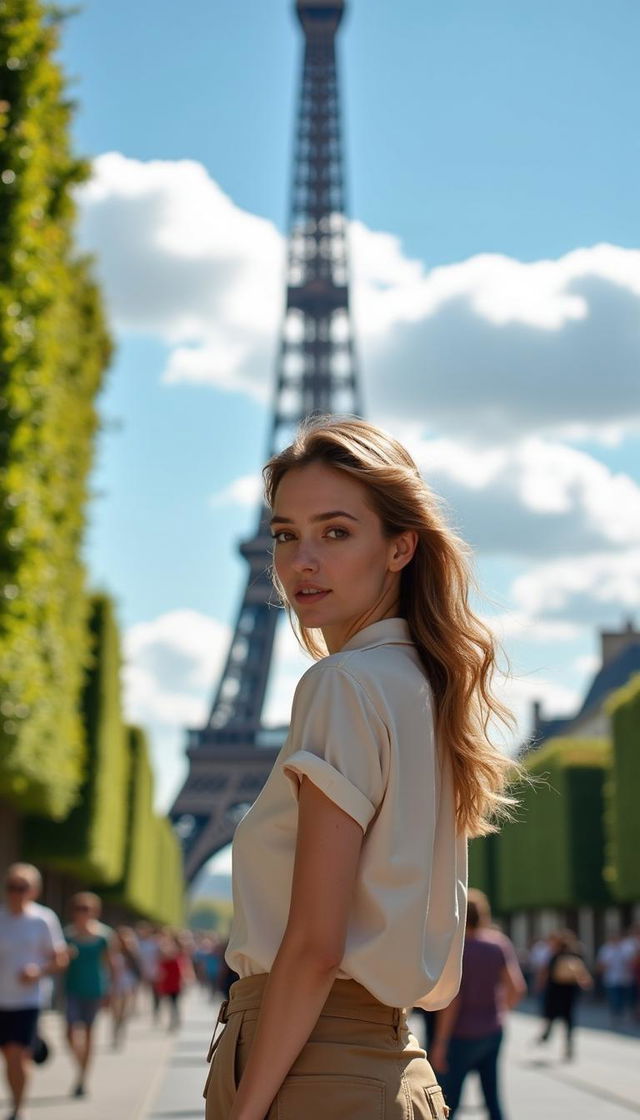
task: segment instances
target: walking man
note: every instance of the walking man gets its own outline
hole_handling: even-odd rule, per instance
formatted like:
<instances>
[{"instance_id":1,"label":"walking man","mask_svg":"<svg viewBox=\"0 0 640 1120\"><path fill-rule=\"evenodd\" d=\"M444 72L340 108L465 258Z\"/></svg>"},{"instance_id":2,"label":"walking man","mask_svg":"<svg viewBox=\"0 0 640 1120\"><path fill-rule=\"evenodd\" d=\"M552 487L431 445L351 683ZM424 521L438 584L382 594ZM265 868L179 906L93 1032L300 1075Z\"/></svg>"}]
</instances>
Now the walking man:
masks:
<instances>
[{"instance_id":1,"label":"walking man","mask_svg":"<svg viewBox=\"0 0 640 1120\"><path fill-rule=\"evenodd\" d=\"M37 885L34 874L39 878L39 873L31 865L17 863L10 866L5 879L5 905L0 906L0 1045L4 1059L6 1076L13 1104L11 1120L20 1120L20 1111L26 1094L33 1046L36 1038L38 1017L43 997L43 979L63 969L67 962L65 950L55 944L49 924L42 915L32 910L30 900Z\"/></svg>"}]
</instances>

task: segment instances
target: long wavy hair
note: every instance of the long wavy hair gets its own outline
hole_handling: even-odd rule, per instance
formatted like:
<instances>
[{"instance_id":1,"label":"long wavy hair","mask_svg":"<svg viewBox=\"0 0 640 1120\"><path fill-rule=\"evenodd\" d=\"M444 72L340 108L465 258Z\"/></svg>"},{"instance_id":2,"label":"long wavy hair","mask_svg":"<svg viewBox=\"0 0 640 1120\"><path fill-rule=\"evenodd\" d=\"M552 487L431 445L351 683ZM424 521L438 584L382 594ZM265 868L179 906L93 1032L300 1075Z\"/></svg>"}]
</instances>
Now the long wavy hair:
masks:
<instances>
[{"instance_id":1,"label":"long wavy hair","mask_svg":"<svg viewBox=\"0 0 640 1120\"><path fill-rule=\"evenodd\" d=\"M448 527L438 499L428 487L410 455L400 443L375 426L358 419L332 416L312 418L301 426L292 444L272 457L263 470L267 503L273 508L279 483L290 469L320 462L350 475L367 489L369 504L380 519L386 538L411 529L417 533L418 544L413 558L401 573L399 612L406 619L434 696L436 732L440 752L450 760L456 797L458 829L472 837L496 831L499 820L511 817L515 799L508 794L511 780L519 776L520 768L491 741L490 724L496 720L513 727L512 713L493 695L492 682L497 665L498 647L492 631L475 615L469 604L470 590L476 586L471 567L471 549ZM316 660L328 653L318 631L305 629L295 620L274 572L274 580L301 643Z\"/></svg>"}]
</instances>

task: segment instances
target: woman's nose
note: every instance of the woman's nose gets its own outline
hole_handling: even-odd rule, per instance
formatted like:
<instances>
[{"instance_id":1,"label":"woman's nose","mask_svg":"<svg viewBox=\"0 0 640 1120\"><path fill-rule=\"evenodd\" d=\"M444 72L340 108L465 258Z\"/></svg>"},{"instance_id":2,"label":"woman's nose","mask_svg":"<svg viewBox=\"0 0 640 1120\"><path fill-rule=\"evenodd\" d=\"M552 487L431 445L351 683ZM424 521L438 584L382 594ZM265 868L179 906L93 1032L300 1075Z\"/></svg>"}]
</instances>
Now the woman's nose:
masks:
<instances>
[{"instance_id":1,"label":"woman's nose","mask_svg":"<svg viewBox=\"0 0 640 1120\"><path fill-rule=\"evenodd\" d=\"M307 543L300 543L295 552L293 559L293 566L296 571L313 571L317 570L317 558L313 546Z\"/></svg>"}]
</instances>

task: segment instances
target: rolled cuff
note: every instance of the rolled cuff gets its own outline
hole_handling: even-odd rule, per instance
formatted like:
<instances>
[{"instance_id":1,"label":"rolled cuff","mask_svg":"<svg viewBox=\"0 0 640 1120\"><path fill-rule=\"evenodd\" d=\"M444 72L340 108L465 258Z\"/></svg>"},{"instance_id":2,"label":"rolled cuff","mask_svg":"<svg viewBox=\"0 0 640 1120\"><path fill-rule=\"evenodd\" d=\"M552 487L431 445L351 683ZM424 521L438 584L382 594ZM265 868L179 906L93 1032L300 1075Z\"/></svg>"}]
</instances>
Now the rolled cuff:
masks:
<instances>
[{"instance_id":1,"label":"rolled cuff","mask_svg":"<svg viewBox=\"0 0 640 1120\"><path fill-rule=\"evenodd\" d=\"M332 766L324 759L310 752L302 750L294 753L283 765L283 772L290 781L294 795L298 799L301 778L305 775L333 802L356 821L365 832L376 811L375 807L368 798L341 773Z\"/></svg>"}]
</instances>

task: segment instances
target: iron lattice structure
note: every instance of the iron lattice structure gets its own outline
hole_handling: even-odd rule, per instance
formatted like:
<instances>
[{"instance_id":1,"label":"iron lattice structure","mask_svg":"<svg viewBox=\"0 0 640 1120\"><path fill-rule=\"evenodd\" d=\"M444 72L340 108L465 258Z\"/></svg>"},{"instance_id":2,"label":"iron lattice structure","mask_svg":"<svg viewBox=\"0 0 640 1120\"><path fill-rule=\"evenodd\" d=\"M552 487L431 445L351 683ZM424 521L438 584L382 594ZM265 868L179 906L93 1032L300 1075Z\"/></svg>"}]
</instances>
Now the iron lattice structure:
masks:
<instances>
[{"instance_id":1,"label":"iron lattice structure","mask_svg":"<svg viewBox=\"0 0 640 1120\"><path fill-rule=\"evenodd\" d=\"M270 454L286 445L301 420L315 413L362 413L350 315L347 229L335 40L345 10L345 0L297 0L296 10L304 35L304 60L296 132L288 243L286 301L277 359L275 388L268 449ZM191 880L206 860L230 841L238 819L264 786L287 729L265 729L262 718L278 618L269 571L271 545L266 507L261 506L255 535L239 548L250 569L226 662L205 727L188 733L189 774L171 812L183 840L186 877Z\"/></svg>"}]
</instances>

